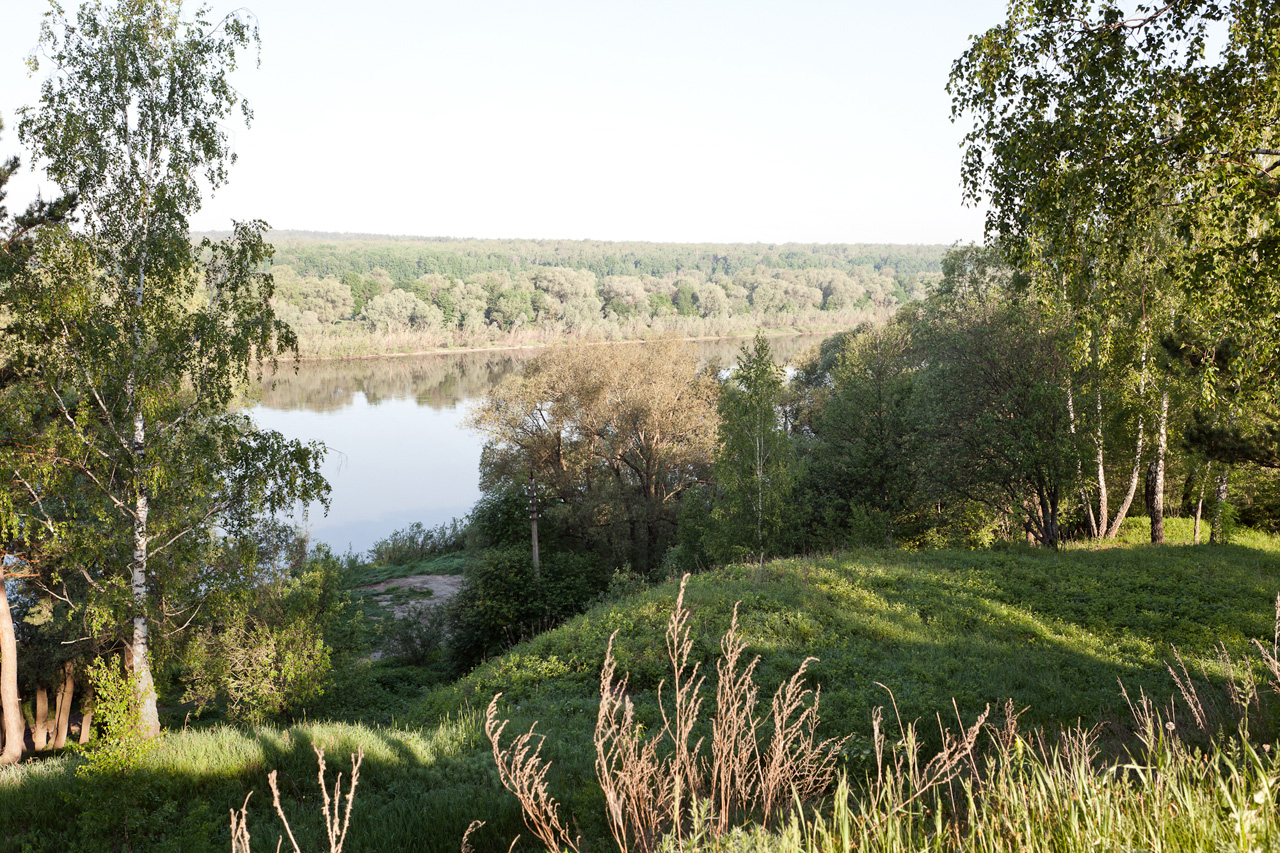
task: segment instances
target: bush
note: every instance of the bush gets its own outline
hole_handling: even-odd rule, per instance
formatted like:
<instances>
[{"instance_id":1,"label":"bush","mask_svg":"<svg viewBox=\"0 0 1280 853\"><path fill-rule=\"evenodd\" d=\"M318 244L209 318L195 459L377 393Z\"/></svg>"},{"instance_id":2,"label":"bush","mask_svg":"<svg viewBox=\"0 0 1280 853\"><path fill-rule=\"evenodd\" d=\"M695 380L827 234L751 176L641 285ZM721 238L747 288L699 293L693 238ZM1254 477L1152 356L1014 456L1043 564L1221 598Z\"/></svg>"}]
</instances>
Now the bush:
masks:
<instances>
[{"instance_id":1,"label":"bush","mask_svg":"<svg viewBox=\"0 0 1280 853\"><path fill-rule=\"evenodd\" d=\"M182 666L186 688L183 700L196 703L197 713L217 703L231 719L255 723L288 714L321 696L332 675L334 660L359 651L363 645L362 618L340 584L339 561L322 545L302 565L240 594L226 596L210 606L210 615L194 632L184 651Z\"/></svg>"},{"instance_id":2,"label":"bush","mask_svg":"<svg viewBox=\"0 0 1280 853\"><path fill-rule=\"evenodd\" d=\"M447 611L431 601L414 607L406 618L388 617L383 622L383 648L388 656L404 663L420 666L429 666L438 663L442 657L447 630Z\"/></svg>"},{"instance_id":3,"label":"bush","mask_svg":"<svg viewBox=\"0 0 1280 853\"><path fill-rule=\"evenodd\" d=\"M518 546L482 550L469 562L462 588L449 606L448 625L450 659L457 670L464 671L524 639L546 630L587 608L608 588L611 576L606 566L593 555L568 552L554 553L541 558L541 580L534 573L530 550Z\"/></svg>"},{"instance_id":4,"label":"bush","mask_svg":"<svg viewBox=\"0 0 1280 853\"><path fill-rule=\"evenodd\" d=\"M427 529L418 521L406 528L398 530L376 543L370 551L369 560L373 565L407 565L445 554L461 550L465 547L466 526L456 518L451 522Z\"/></svg>"},{"instance_id":5,"label":"bush","mask_svg":"<svg viewBox=\"0 0 1280 853\"><path fill-rule=\"evenodd\" d=\"M511 547L530 541L530 525L528 513L528 498L519 486L508 486L500 489L485 491L475 505L468 517L467 544L468 549L477 549ZM545 531L540 530L540 540L546 542Z\"/></svg>"}]
</instances>

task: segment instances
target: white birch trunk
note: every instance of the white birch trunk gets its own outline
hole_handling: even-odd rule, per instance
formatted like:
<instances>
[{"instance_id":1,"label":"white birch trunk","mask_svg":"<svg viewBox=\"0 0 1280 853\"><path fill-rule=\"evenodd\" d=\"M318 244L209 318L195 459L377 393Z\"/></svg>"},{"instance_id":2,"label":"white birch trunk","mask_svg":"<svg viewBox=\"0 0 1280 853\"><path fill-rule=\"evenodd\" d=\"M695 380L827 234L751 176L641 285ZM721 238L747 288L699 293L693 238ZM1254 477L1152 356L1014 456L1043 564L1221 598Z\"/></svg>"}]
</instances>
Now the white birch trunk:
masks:
<instances>
[{"instance_id":1,"label":"white birch trunk","mask_svg":"<svg viewBox=\"0 0 1280 853\"><path fill-rule=\"evenodd\" d=\"M1098 486L1098 513L1097 528L1102 536L1109 529L1108 524L1109 513L1108 508L1108 498L1105 469L1103 425L1103 404L1100 384L1095 393L1096 422L1095 435L1096 463L1097 467L1096 475Z\"/></svg>"},{"instance_id":2,"label":"white birch trunk","mask_svg":"<svg viewBox=\"0 0 1280 853\"><path fill-rule=\"evenodd\" d=\"M1230 471L1230 466L1224 466L1222 471L1217 475L1215 485L1215 500L1211 522L1209 543L1214 544L1225 544L1224 513L1227 499Z\"/></svg>"},{"instance_id":3,"label":"white birch trunk","mask_svg":"<svg viewBox=\"0 0 1280 853\"><path fill-rule=\"evenodd\" d=\"M1136 494L1138 484L1141 479L1141 464L1144 447L1145 433L1145 427L1144 418L1140 416L1137 424L1138 434L1129 484L1123 501L1106 533L1106 538L1115 538L1128 511Z\"/></svg>"},{"instance_id":4,"label":"white birch trunk","mask_svg":"<svg viewBox=\"0 0 1280 853\"><path fill-rule=\"evenodd\" d=\"M5 579L4 567L0 564L0 711L3 717L4 748L0 753L0 766L12 764L21 759L24 743L25 727L19 704L17 656L17 647L15 629L4 583Z\"/></svg>"},{"instance_id":5,"label":"white birch trunk","mask_svg":"<svg viewBox=\"0 0 1280 853\"><path fill-rule=\"evenodd\" d=\"M1158 421L1156 454L1148 474L1147 490L1148 496L1147 509L1150 520L1150 539L1153 544L1163 544L1165 540L1164 527L1164 500L1169 394L1167 387L1162 392L1160 413Z\"/></svg>"}]
</instances>

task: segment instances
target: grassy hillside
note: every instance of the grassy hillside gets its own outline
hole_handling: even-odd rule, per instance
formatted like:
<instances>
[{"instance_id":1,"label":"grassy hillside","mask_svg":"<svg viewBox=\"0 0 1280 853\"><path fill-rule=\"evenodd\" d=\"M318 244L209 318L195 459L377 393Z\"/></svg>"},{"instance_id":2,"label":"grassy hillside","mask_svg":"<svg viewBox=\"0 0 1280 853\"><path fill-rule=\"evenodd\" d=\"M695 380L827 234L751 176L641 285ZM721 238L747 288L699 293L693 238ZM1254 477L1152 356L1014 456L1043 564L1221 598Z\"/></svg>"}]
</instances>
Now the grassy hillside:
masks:
<instances>
[{"instance_id":1,"label":"grassy hillside","mask_svg":"<svg viewBox=\"0 0 1280 853\"><path fill-rule=\"evenodd\" d=\"M1253 535L1241 545L1155 548L1137 545L1053 553L1018 549L1000 552L866 552L721 570L692 578L686 595L695 633L694 655L710 674L735 602L741 601L741 625L752 652L763 656L758 678L765 696L807 656L817 656L811 680L822 686L823 728L827 734L854 733L844 763L854 779L867 771L871 709L895 696L903 719L954 719L953 696L964 719L1009 697L1022 709L1024 726L1129 719L1119 683L1165 702L1174 690L1165 666L1176 644L1192 672L1219 681L1218 643L1236 658L1248 658L1251 639L1271 641L1280 576L1280 542ZM0 774L0 847L13 850L116 849L126 830L136 849L159 849L228 850L226 815L251 788L250 827L264 849L272 849L278 829L266 793L266 772L281 767L282 791L301 844L320 848L312 740L328 744L331 770L347 768L346 754L360 744L367 750L347 850L457 850L464 829L473 818L489 822L471 839L478 849L502 849L523 829L512 797L499 787L479 715L495 692L503 692L500 709L518 732L538 720L553 767L550 787L589 838L604 835L600 796L593 784L591 737L604 644L615 630L619 669L631 672L630 695L655 729L655 689L667 673L662 634L677 588L671 583L596 609L423 697L409 719L385 728L316 724L252 731L225 729L169 733L155 754L120 787L132 805L108 802L74 774L76 756L55 757Z\"/></svg>"}]
</instances>

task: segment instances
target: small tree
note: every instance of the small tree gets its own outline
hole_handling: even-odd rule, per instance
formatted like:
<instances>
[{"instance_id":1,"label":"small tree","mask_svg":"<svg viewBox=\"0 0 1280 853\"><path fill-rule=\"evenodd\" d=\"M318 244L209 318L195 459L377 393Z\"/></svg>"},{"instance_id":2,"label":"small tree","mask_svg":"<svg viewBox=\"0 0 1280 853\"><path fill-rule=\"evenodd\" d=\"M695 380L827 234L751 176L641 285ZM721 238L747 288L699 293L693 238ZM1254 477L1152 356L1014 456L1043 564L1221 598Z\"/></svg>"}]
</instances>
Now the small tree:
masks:
<instances>
[{"instance_id":1,"label":"small tree","mask_svg":"<svg viewBox=\"0 0 1280 853\"><path fill-rule=\"evenodd\" d=\"M855 507L882 526L878 538L891 545L895 538L895 528L915 496L914 450L912 445L911 398L913 365L909 324L896 321L888 326L860 328L847 339L828 375L827 392L812 427L814 435L805 457L813 462L805 466L804 479L815 503L830 505L836 512Z\"/></svg>"},{"instance_id":2,"label":"small tree","mask_svg":"<svg viewBox=\"0 0 1280 853\"><path fill-rule=\"evenodd\" d=\"M783 393L783 369L774 363L768 341L759 332L751 345L742 347L739 364L721 388L719 411L721 422L714 473L718 493L712 515L715 523L711 536L714 549L724 558L748 552L762 565L767 551L774 547L785 522L787 502L795 482L792 446L779 417Z\"/></svg>"},{"instance_id":3,"label":"small tree","mask_svg":"<svg viewBox=\"0 0 1280 853\"><path fill-rule=\"evenodd\" d=\"M1061 516L1080 475L1083 438L1072 430L1065 389L1070 377L1067 330L1017 294L995 292L985 296L961 296L939 300L924 313L915 333L923 365L917 374L914 398L919 435L919 468L922 487L941 496L957 496L986 505L1008 516L1021 516L1029 534L1046 547L1057 548L1062 536Z\"/></svg>"}]
</instances>

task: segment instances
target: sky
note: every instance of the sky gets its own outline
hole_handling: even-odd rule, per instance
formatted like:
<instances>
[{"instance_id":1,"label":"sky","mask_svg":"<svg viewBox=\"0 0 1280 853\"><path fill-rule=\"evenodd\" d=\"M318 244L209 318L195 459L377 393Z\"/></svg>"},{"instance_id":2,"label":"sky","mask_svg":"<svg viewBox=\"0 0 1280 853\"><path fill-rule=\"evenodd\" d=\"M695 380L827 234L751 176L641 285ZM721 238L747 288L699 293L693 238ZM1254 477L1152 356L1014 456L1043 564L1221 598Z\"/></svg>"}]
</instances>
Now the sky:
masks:
<instances>
[{"instance_id":1,"label":"sky","mask_svg":"<svg viewBox=\"0 0 1280 853\"><path fill-rule=\"evenodd\" d=\"M278 229L430 236L707 242L944 243L982 240L982 211L962 205L959 146L964 127L952 123L945 85L951 64L975 35L1004 20L1005 0L699 2L566 2L245 0L260 25L262 54L245 56L232 80L256 113L252 125L226 124L237 159L229 184L219 189L190 222L194 230L225 230L232 220L261 219ZM45 0L6 0L0 37L0 157L20 153L16 110L39 100L39 77L29 77L23 60L36 45ZM37 190L37 174L25 174L8 195L11 212ZM218 15L236 7L213 0Z\"/></svg>"}]
</instances>

